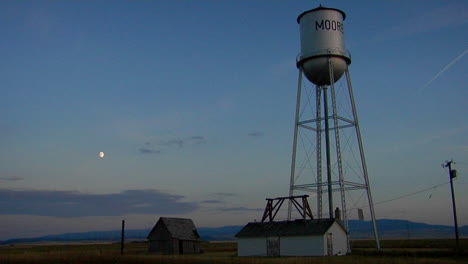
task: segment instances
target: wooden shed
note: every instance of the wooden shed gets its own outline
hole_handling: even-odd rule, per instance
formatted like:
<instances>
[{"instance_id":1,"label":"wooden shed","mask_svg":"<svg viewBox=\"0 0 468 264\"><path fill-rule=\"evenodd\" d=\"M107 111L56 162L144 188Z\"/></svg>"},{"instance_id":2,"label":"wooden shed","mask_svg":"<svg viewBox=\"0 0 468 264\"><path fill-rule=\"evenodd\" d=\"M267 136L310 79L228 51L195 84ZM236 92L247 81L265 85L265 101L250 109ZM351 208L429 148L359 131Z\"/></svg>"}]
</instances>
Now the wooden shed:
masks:
<instances>
[{"instance_id":1,"label":"wooden shed","mask_svg":"<svg viewBox=\"0 0 468 264\"><path fill-rule=\"evenodd\" d=\"M236 235L238 242L238 256L318 256L345 255L347 252L347 233L340 220L332 219L302 220L274 222L259 222L249 223Z\"/></svg>"},{"instance_id":2,"label":"wooden shed","mask_svg":"<svg viewBox=\"0 0 468 264\"><path fill-rule=\"evenodd\" d=\"M201 240L193 221L190 219L161 217L151 231L147 237L149 241L148 246L148 252L152 253L173 254L196 254L201 253Z\"/></svg>"}]
</instances>

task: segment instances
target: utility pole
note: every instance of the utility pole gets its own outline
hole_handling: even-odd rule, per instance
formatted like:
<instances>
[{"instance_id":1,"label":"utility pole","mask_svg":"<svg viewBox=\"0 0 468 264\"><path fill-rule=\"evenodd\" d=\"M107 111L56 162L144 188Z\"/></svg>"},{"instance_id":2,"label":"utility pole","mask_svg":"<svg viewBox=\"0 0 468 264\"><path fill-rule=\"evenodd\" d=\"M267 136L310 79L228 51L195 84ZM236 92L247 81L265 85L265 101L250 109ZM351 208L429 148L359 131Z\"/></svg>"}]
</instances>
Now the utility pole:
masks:
<instances>
[{"instance_id":1,"label":"utility pole","mask_svg":"<svg viewBox=\"0 0 468 264\"><path fill-rule=\"evenodd\" d=\"M452 170L452 163L455 164L453 161L453 160L449 161L446 161L444 166L444 164L443 163L443 167L448 167L449 171L450 184L451 190L452 201L454 220L455 229L456 243L456 250L458 250L460 249L459 244L459 235L457 217L456 207L455 198L453 184L453 177L454 179L457 175L457 171L456 170Z\"/></svg>"},{"instance_id":2,"label":"utility pole","mask_svg":"<svg viewBox=\"0 0 468 264\"><path fill-rule=\"evenodd\" d=\"M125 237L124 239L125 231L125 220L122 220L121 236L121 247L120 252L121 250L121 255L125 254L124 253L124 241Z\"/></svg>"}]
</instances>

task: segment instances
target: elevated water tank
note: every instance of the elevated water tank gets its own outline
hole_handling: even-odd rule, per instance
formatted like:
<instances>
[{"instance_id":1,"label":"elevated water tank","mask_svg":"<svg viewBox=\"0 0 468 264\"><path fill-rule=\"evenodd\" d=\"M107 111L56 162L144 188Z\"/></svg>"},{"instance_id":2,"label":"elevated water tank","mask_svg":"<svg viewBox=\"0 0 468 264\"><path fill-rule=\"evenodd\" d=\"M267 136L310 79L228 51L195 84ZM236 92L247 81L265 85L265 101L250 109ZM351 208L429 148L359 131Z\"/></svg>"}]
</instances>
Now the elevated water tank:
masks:
<instances>
[{"instance_id":1,"label":"elevated water tank","mask_svg":"<svg viewBox=\"0 0 468 264\"><path fill-rule=\"evenodd\" d=\"M338 81L343 74L347 66L351 63L351 59L348 55L345 45L344 38L344 21L346 16L344 12L338 9L324 7L320 7L307 11L298 16L297 20L300 26L301 50L297 63L298 68L302 67L305 75L311 82L317 85L328 85L331 83L329 69L328 57L331 57L332 61L334 77L334 82Z\"/></svg>"}]
</instances>

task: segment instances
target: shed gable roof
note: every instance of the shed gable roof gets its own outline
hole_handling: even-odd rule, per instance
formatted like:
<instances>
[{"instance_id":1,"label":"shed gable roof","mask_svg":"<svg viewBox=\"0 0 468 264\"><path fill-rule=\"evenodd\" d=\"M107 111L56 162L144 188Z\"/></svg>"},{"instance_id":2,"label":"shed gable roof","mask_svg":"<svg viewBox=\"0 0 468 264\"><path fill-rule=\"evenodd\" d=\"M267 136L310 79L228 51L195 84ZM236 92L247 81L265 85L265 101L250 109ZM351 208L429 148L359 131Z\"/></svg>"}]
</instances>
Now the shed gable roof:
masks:
<instances>
[{"instance_id":1,"label":"shed gable roof","mask_svg":"<svg viewBox=\"0 0 468 264\"><path fill-rule=\"evenodd\" d=\"M338 223L340 227L344 229L335 219L318 219L314 220L305 220L307 221L299 220L293 221L271 222L257 222L249 223L235 235L240 238L247 237L256 237L279 236L287 236L310 235L321 235L325 234L330 227L336 222Z\"/></svg>"},{"instance_id":2,"label":"shed gable roof","mask_svg":"<svg viewBox=\"0 0 468 264\"><path fill-rule=\"evenodd\" d=\"M191 219L177 218L161 217L153 228L149 234L147 238L150 239L152 235L159 231L159 233L163 227L170 234L172 238L175 238L181 240L200 240L200 237L194 224Z\"/></svg>"}]
</instances>

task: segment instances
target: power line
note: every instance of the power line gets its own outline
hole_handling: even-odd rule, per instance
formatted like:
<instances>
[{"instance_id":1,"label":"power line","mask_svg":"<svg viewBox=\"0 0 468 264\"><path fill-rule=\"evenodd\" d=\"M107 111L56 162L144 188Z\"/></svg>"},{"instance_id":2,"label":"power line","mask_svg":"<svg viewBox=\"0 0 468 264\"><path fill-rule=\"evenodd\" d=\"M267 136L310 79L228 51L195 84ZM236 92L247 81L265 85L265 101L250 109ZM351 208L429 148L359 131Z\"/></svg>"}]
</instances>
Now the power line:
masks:
<instances>
[{"instance_id":1,"label":"power line","mask_svg":"<svg viewBox=\"0 0 468 264\"><path fill-rule=\"evenodd\" d=\"M385 203L408 197L411 196L437 188L444 185L448 184L450 182L447 182L443 183L421 190L415 192L400 196L387 200L374 203L373 205L376 205ZM348 210L347 210L348 212L353 210L363 208L361 207L358 208L356 207ZM366 205L368 206L363 206L364 208L370 206Z\"/></svg>"},{"instance_id":2,"label":"power line","mask_svg":"<svg viewBox=\"0 0 468 264\"><path fill-rule=\"evenodd\" d=\"M439 184L435 186L421 190L408 194L394 198L387 200L375 203L373 204L375 205L389 202L400 199L408 197L414 195L430 190L434 189L441 186L450 183L448 182L444 182L446 183Z\"/></svg>"}]
</instances>

